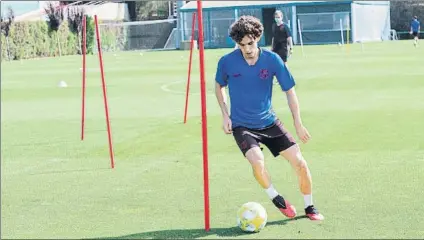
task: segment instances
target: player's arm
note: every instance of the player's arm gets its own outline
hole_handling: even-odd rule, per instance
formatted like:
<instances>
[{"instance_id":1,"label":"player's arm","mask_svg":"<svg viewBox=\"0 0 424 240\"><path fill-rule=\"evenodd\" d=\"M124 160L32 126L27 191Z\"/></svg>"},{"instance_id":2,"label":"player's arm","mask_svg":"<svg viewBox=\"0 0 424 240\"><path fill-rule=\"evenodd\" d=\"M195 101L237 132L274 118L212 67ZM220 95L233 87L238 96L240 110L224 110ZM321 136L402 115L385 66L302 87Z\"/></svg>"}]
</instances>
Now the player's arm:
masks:
<instances>
[{"instance_id":1,"label":"player's arm","mask_svg":"<svg viewBox=\"0 0 424 240\"><path fill-rule=\"evenodd\" d=\"M280 58L274 56L275 75L282 89L286 94L288 104L292 115L295 128L298 136L301 141L305 143L310 139L310 135L307 129L303 125L301 117L300 112L299 102L294 88L295 84L293 77L283 62Z\"/></svg>"},{"instance_id":2,"label":"player's arm","mask_svg":"<svg viewBox=\"0 0 424 240\"><path fill-rule=\"evenodd\" d=\"M294 88L293 86L292 88L287 91L286 90L286 95L288 103L293 119L293 120L295 127L298 127L303 125L300 114L299 102Z\"/></svg>"},{"instance_id":3,"label":"player's arm","mask_svg":"<svg viewBox=\"0 0 424 240\"><path fill-rule=\"evenodd\" d=\"M302 125L302 123L299 110L299 106L296 94L294 90L295 82L292 75L291 74L287 68L282 60L274 55L273 60L275 68L275 75L282 89L286 94L289 107L292 113L293 118L295 126L300 125Z\"/></svg>"},{"instance_id":4,"label":"player's arm","mask_svg":"<svg viewBox=\"0 0 424 240\"><path fill-rule=\"evenodd\" d=\"M287 36L287 41L289 45L290 50L294 49L293 48L293 43L292 34L289 26L287 24L286 28L287 34L288 38Z\"/></svg>"},{"instance_id":5,"label":"player's arm","mask_svg":"<svg viewBox=\"0 0 424 240\"><path fill-rule=\"evenodd\" d=\"M228 110L227 97L225 89L225 86L222 86L218 81L215 85L215 93L218 103L220 107L223 119L223 129L226 134L231 134L232 132L232 123L229 114Z\"/></svg>"},{"instance_id":6,"label":"player's arm","mask_svg":"<svg viewBox=\"0 0 424 240\"><path fill-rule=\"evenodd\" d=\"M215 93L218 103L220 107L223 118L228 117L229 117L228 107L227 100L227 95L225 90L225 86L221 86L221 84L217 82L216 81L215 88Z\"/></svg>"},{"instance_id":7,"label":"player's arm","mask_svg":"<svg viewBox=\"0 0 424 240\"><path fill-rule=\"evenodd\" d=\"M290 51L293 51L293 42L292 37L288 37L287 39L289 44Z\"/></svg>"},{"instance_id":8,"label":"player's arm","mask_svg":"<svg viewBox=\"0 0 424 240\"><path fill-rule=\"evenodd\" d=\"M225 69L224 62L223 58L222 57L218 63L218 65L215 80L216 80L215 87L215 93L218 103L220 107L223 119L223 129L226 134L228 134L232 133L232 129L231 131L232 125L228 109L227 96L225 89L228 83L228 76Z\"/></svg>"},{"instance_id":9,"label":"player's arm","mask_svg":"<svg viewBox=\"0 0 424 240\"><path fill-rule=\"evenodd\" d=\"M292 37L288 37L289 48L290 47L292 50L293 46L293 41Z\"/></svg>"},{"instance_id":10,"label":"player's arm","mask_svg":"<svg viewBox=\"0 0 424 240\"><path fill-rule=\"evenodd\" d=\"M294 124L298 138L304 143L307 143L311 137L308 131L304 126L300 115L300 110L298 98L295 91L294 87L293 87L287 91L286 92L287 99L290 110L293 118Z\"/></svg>"}]
</instances>

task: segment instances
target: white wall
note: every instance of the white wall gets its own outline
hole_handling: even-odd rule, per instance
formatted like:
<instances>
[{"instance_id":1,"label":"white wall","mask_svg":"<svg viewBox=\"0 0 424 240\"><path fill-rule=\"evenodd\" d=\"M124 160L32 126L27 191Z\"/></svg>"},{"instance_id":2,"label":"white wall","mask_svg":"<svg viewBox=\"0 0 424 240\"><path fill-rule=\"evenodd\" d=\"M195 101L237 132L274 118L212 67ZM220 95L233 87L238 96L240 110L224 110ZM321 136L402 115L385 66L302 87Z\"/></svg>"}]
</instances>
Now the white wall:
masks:
<instances>
[{"instance_id":1,"label":"white wall","mask_svg":"<svg viewBox=\"0 0 424 240\"><path fill-rule=\"evenodd\" d=\"M353 30L352 32L353 36L352 37L354 42L379 41L384 41L390 39L390 1L356 1L352 3L352 26Z\"/></svg>"},{"instance_id":2,"label":"white wall","mask_svg":"<svg viewBox=\"0 0 424 240\"><path fill-rule=\"evenodd\" d=\"M89 6L85 6L87 13L88 14L92 16L97 15L98 19L101 20L106 20L110 21L115 20L122 20L129 21L129 13L128 9L127 4L123 3L116 3L110 2L101 5Z\"/></svg>"}]
</instances>

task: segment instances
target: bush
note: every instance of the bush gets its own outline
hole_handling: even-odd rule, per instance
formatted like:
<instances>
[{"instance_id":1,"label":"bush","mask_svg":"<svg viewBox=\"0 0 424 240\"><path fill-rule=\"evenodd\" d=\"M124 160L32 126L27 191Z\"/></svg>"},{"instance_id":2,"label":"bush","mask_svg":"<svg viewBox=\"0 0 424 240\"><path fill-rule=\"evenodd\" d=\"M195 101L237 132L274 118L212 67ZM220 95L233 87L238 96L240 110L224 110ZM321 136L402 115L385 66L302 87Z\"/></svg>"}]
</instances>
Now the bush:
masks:
<instances>
[{"instance_id":1,"label":"bush","mask_svg":"<svg viewBox=\"0 0 424 240\"><path fill-rule=\"evenodd\" d=\"M66 24L62 24L59 28L57 32L53 31L49 33L49 29L47 23L42 21L36 22L17 22L11 25L9 36L9 46L10 56L12 60L16 60L40 57L50 57L59 55L59 51L57 43L57 36L59 36L60 45L63 55L74 55L79 53L79 49L77 37L75 34L71 33ZM2 49L2 60L7 60L7 50L5 34L1 33Z\"/></svg>"},{"instance_id":2,"label":"bush","mask_svg":"<svg viewBox=\"0 0 424 240\"><path fill-rule=\"evenodd\" d=\"M54 51L54 56L58 56L59 55L59 51L57 41L58 38L61 50L62 55L75 55L79 53L79 49L78 45L77 36L69 30L67 24L61 24L57 32L52 32L51 35L52 35L51 40L50 48L55 50Z\"/></svg>"},{"instance_id":3,"label":"bush","mask_svg":"<svg viewBox=\"0 0 424 240\"><path fill-rule=\"evenodd\" d=\"M23 22L16 22L11 26L9 38L9 42L10 54L11 58L17 60L21 59L25 59L31 57L29 52L31 47L33 47L33 37L30 35L29 30L29 24L31 23Z\"/></svg>"},{"instance_id":4,"label":"bush","mask_svg":"<svg viewBox=\"0 0 424 240\"><path fill-rule=\"evenodd\" d=\"M75 55L80 54L80 41L77 34L71 31L67 22L60 25L58 31L50 31L47 22L43 21L37 21L35 22L15 22L10 26L9 37L9 53L11 60L16 60L40 57L52 57L59 56L59 51L57 42L59 38L62 55ZM116 29L105 27L101 29L102 41L102 46L105 51L112 50L122 50L126 40L126 37L122 28ZM95 32L94 21L92 17L87 16L87 27L86 44L87 54L93 54L95 45ZM3 31L1 34L1 60L8 60L7 53L6 37Z\"/></svg>"},{"instance_id":5,"label":"bush","mask_svg":"<svg viewBox=\"0 0 424 240\"><path fill-rule=\"evenodd\" d=\"M75 34L78 42L81 42L81 45L77 47L79 47L79 53L82 53L82 34L81 36L82 31L84 14L85 10L82 8L68 8L68 26L70 31Z\"/></svg>"},{"instance_id":6,"label":"bush","mask_svg":"<svg viewBox=\"0 0 424 240\"><path fill-rule=\"evenodd\" d=\"M8 47L10 43L8 45L8 37L10 34L10 30L11 26L14 21L14 13L13 11L9 6L7 16L1 16L1 21L0 25L1 31L1 60L5 59L9 59L8 52Z\"/></svg>"},{"instance_id":7,"label":"bush","mask_svg":"<svg viewBox=\"0 0 424 240\"><path fill-rule=\"evenodd\" d=\"M49 56L49 54L51 43L51 39L49 38L48 31L48 27L46 23L41 21L39 22L35 22L34 24L30 24L30 34L34 39L34 55L37 57L45 57Z\"/></svg>"},{"instance_id":8,"label":"bush","mask_svg":"<svg viewBox=\"0 0 424 240\"><path fill-rule=\"evenodd\" d=\"M68 8L68 17L67 15L68 24L70 31L76 34L78 34L81 32L83 23L83 18L85 14L85 10L82 8Z\"/></svg>"},{"instance_id":9,"label":"bush","mask_svg":"<svg viewBox=\"0 0 424 240\"><path fill-rule=\"evenodd\" d=\"M1 21L0 25L1 31L7 37L9 36L9 32L11 24L14 22L15 15L14 17L14 11L9 6L7 16L3 16L3 13L1 16Z\"/></svg>"},{"instance_id":10,"label":"bush","mask_svg":"<svg viewBox=\"0 0 424 240\"><path fill-rule=\"evenodd\" d=\"M45 10L49 20L48 22L49 28L50 31L54 31L54 32L58 31L64 19L64 17L63 8L60 7L56 4L52 2L48 2L46 7Z\"/></svg>"},{"instance_id":11,"label":"bush","mask_svg":"<svg viewBox=\"0 0 424 240\"><path fill-rule=\"evenodd\" d=\"M390 8L391 28L399 32L410 31L410 23L413 16L417 16L419 18L424 16L424 6L421 0L410 0L406 1L390 1ZM421 25L422 23L424 21L421 21Z\"/></svg>"},{"instance_id":12,"label":"bush","mask_svg":"<svg viewBox=\"0 0 424 240\"><path fill-rule=\"evenodd\" d=\"M1 61L6 60L8 60L7 51L6 37L5 36L2 32L1 34Z\"/></svg>"},{"instance_id":13,"label":"bush","mask_svg":"<svg viewBox=\"0 0 424 240\"><path fill-rule=\"evenodd\" d=\"M93 51L95 46L94 42L95 30L94 18L87 16L86 19L86 41L86 53L89 54L93 54Z\"/></svg>"}]
</instances>

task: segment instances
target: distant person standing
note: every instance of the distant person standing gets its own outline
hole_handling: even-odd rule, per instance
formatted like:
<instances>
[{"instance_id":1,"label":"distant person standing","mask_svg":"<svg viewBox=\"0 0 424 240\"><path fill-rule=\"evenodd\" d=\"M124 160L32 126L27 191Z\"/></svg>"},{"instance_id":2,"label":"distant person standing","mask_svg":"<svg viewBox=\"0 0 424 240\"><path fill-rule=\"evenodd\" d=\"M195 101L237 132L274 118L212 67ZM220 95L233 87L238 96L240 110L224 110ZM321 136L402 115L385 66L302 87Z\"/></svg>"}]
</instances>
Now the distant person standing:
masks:
<instances>
[{"instance_id":1,"label":"distant person standing","mask_svg":"<svg viewBox=\"0 0 424 240\"><path fill-rule=\"evenodd\" d=\"M420 23L417 16L414 16L412 22L411 20L410 29L410 34L414 36L414 46L416 47L418 44L419 35L420 31Z\"/></svg>"},{"instance_id":2,"label":"distant person standing","mask_svg":"<svg viewBox=\"0 0 424 240\"><path fill-rule=\"evenodd\" d=\"M272 26L272 34L273 34L271 50L279 55L285 64L287 64L287 61L290 53L291 55L293 51L293 46L292 35L290 29L290 28L287 24L283 22L283 13L279 10L277 10L274 14L274 18L275 22Z\"/></svg>"}]
</instances>

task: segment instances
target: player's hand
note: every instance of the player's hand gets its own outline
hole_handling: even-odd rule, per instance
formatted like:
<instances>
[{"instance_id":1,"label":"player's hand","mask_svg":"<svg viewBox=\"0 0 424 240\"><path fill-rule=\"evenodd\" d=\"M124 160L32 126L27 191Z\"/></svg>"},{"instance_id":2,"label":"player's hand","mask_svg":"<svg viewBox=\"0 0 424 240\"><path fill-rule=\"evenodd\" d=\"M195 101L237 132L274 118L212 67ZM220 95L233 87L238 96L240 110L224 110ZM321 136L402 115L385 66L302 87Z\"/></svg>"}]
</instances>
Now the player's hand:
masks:
<instances>
[{"instance_id":1,"label":"player's hand","mask_svg":"<svg viewBox=\"0 0 424 240\"><path fill-rule=\"evenodd\" d=\"M226 115L223 119L223 129L226 134L232 134L232 124L231 119L227 116Z\"/></svg>"},{"instance_id":2,"label":"player's hand","mask_svg":"<svg viewBox=\"0 0 424 240\"><path fill-rule=\"evenodd\" d=\"M307 143L310 140L311 136L306 128L302 125L296 125L295 128L296 128L296 132L298 137L303 143Z\"/></svg>"},{"instance_id":3,"label":"player's hand","mask_svg":"<svg viewBox=\"0 0 424 240\"><path fill-rule=\"evenodd\" d=\"M294 52L293 48L290 48L290 54L293 54L293 50Z\"/></svg>"}]
</instances>

